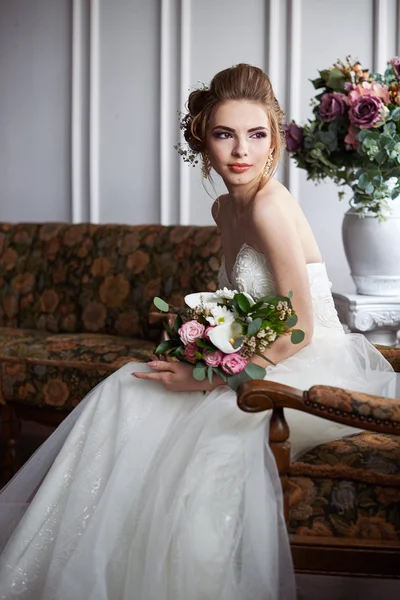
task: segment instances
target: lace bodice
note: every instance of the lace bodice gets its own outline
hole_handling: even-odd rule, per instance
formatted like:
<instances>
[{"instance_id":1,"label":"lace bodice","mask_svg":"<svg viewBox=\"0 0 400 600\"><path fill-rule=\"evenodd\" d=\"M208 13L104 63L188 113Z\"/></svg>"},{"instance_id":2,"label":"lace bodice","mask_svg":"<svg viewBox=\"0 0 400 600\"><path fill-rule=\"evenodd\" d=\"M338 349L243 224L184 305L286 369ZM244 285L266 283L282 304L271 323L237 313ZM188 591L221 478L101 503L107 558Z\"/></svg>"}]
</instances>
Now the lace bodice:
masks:
<instances>
[{"instance_id":1,"label":"lace bodice","mask_svg":"<svg viewBox=\"0 0 400 600\"><path fill-rule=\"evenodd\" d=\"M255 299L276 292L274 280L266 257L247 244L243 244L235 260L231 274L227 274L224 257L219 272L219 286L247 292ZM314 335L325 334L328 327L332 332L339 332L343 335L343 328L338 318L331 293L331 283L328 278L324 263L313 263L307 265L314 316Z\"/></svg>"}]
</instances>

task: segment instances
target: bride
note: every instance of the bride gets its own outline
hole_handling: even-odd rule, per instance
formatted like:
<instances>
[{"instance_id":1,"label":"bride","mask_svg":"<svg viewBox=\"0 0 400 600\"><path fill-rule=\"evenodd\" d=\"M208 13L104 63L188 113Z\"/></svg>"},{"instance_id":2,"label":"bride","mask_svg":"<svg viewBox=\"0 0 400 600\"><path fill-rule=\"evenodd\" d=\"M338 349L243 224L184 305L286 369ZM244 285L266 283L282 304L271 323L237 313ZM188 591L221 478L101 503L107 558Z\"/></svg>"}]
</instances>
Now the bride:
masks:
<instances>
[{"instance_id":1,"label":"bride","mask_svg":"<svg viewBox=\"0 0 400 600\"><path fill-rule=\"evenodd\" d=\"M235 393L215 377L212 384L196 381L188 364L156 360L144 365L129 363L96 387L67 418L0 494L0 597L4 600L292 600L296 594L278 475L268 444L269 414L248 415L237 409ZM317 384L333 384L384 395L391 394L392 368L362 335L346 335L337 318L330 292L330 285L314 236L297 202L273 176L283 149L283 115L267 77L260 69L242 64L216 74L209 89L194 90L189 97L184 133L192 154L201 156L206 177L212 167L224 180L228 192L214 203L211 211L220 231L225 257L220 270L219 286L248 292L255 298L271 293L284 295L293 290L293 304L306 339L294 346L288 337L279 338L267 352L276 367L268 367L266 378L302 388ZM355 431L293 411L288 411L293 457L314 445Z\"/></svg>"}]
</instances>

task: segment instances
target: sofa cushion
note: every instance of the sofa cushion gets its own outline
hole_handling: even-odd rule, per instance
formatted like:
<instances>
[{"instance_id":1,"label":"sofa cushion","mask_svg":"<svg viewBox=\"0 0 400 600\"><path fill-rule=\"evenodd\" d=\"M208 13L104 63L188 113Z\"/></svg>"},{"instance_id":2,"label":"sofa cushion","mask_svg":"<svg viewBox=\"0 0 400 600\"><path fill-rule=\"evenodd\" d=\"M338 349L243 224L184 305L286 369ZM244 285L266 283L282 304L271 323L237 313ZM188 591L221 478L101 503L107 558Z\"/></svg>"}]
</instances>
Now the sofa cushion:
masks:
<instances>
[{"instance_id":1,"label":"sofa cushion","mask_svg":"<svg viewBox=\"0 0 400 600\"><path fill-rule=\"evenodd\" d=\"M292 465L289 480L289 533L316 536L332 536L378 540L400 540L400 437L364 432L359 434L321 445L308 452Z\"/></svg>"},{"instance_id":2,"label":"sofa cushion","mask_svg":"<svg viewBox=\"0 0 400 600\"><path fill-rule=\"evenodd\" d=\"M0 399L4 402L18 402L37 407L48 407L70 411L82 400L85 395L103 379L128 362L146 362L156 346L151 341L101 334L50 334L42 332L25 331L25 336L17 340L11 340L9 344L0 345Z\"/></svg>"},{"instance_id":3,"label":"sofa cushion","mask_svg":"<svg viewBox=\"0 0 400 600\"><path fill-rule=\"evenodd\" d=\"M69 332L103 333L131 337L150 338L152 333L148 326L148 316L154 296L161 296L175 305L182 305L184 296L189 292L216 289L221 250L221 242L216 227L143 225L134 226L113 224L109 225L53 223L38 224L28 223L0 223L0 326L17 327L50 331L54 333Z\"/></svg>"}]
</instances>

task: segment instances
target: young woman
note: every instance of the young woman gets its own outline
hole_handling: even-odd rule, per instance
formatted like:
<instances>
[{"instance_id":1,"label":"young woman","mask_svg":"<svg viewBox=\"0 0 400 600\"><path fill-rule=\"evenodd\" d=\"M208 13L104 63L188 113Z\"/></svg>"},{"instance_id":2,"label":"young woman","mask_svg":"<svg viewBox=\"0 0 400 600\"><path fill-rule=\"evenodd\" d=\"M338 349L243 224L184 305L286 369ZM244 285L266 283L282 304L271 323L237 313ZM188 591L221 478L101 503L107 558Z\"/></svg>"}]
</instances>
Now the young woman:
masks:
<instances>
[{"instance_id":1,"label":"young woman","mask_svg":"<svg viewBox=\"0 0 400 600\"><path fill-rule=\"evenodd\" d=\"M153 360L147 365L128 364L99 385L86 397L0 495L1 538L4 549L0 559L0 599L51 600L290 600L296 596L276 465L267 445L269 414L249 415L237 410L235 393L215 378L212 384L195 381L190 365ZM220 286L249 292L255 298L271 293L287 294L292 289L294 306L306 338L301 345L293 345L288 338L279 338L267 353L276 366L268 368L266 377L304 389L319 382L387 395L393 375L391 367L361 335L345 335L334 309L328 277L312 232L298 204L273 176L283 149L282 113L265 72L248 65L239 65L216 74L209 89L190 93L185 135L192 151L202 157L205 176L213 168L225 182L227 193L215 201L211 211L221 232L225 256L220 273ZM313 445L355 431L317 418L288 411L294 455Z\"/></svg>"}]
</instances>

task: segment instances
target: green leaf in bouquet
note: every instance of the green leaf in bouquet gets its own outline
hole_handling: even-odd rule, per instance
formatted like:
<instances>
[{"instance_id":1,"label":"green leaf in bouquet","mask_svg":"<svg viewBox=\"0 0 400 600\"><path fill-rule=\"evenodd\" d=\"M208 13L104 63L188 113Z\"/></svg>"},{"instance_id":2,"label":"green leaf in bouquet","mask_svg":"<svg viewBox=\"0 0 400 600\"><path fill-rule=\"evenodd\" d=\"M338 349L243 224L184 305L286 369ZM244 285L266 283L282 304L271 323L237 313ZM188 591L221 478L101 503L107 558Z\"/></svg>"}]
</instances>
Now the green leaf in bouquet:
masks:
<instances>
[{"instance_id":1,"label":"green leaf in bouquet","mask_svg":"<svg viewBox=\"0 0 400 600\"><path fill-rule=\"evenodd\" d=\"M291 314L289 318L286 322L287 327L291 328L295 326L298 320L298 319L297 315L293 314Z\"/></svg>"},{"instance_id":2,"label":"green leaf in bouquet","mask_svg":"<svg viewBox=\"0 0 400 600\"><path fill-rule=\"evenodd\" d=\"M261 297L258 302L262 302L265 304L271 304L276 298L275 296L271 295L266 295L268 296Z\"/></svg>"},{"instance_id":3,"label":"green leaf in bouquet","mask_svg":"<svg viewBox=\"0 0 400 600\"><path fill-rule=\"evenodd\" d=\"M293 292L291 289L288 293L288 298L291 300L293 297Z\"/></svg>"},{"instance_id":4,"label":"green leaf in bouquet","mask_svg":"<svg viewBox=\"0 0 400 600\"><path fill-rule=\"evenodd\" d=\"M178 334L178 330L179 330L183 323L182 317L179 314L174 321L173 331L177 334Z\"/></svg>"},{"instance_id":5,"label":"green leaf in bouquet","mask_svg":"<svg viewBox=\"0 0 400 600\"><path fill-rule=\"evenodd\" d=\"M220 377L225 381L227 381L228 377L227 376L222 370L221 368L213 367L212 369L215 374Z\"/></svg>"},{"instance_id":6,"label":"green leaf in bouquet","mask_svg":"<svg viewBox=\"0 0 400 600\"><path fill-rule=\"evenodd\" d=\"M237 349L238 348L242 345L244 338L244 336L239 336L241 337L236 338L233 344L233 348Z\"/></svg>"},{"instance_id":7,"label":"green leaf in bouquet","mask_svg":"<svg viewBox=\"0 0 400 600\"><path fill-rule=\"evenodd\" d=\"M180 341L176 340L167 340L158 345L155 351L155 354L160 355L158 354L163 354L173 349L175 349L180 346Z\"/></svg>"},{"instance_id":8,"label":"green leaf in bouquet","mask_svg":"<svg viewBox=\"0 0 400 600\"><path fill-rule=\"evenodd\" d=\"M341 70L334 68L329 71L328 79L326 83L327 86L335 91L344 91L344 85L346 81L346 77Z\"/></svg>"},{"instance_id":9,"label":"green leaf in bouquet","mask_svg":"<svg viewBox=\"0 0 400 600\"><path fill-rule=\"evenodd\" d=\"M212 353L216 353L216 349L212 344L201 339L196 339L196 345L207 350Z\"/></svg>"},{"instance_id":10,"label":"green leaf in bouquet","mask_svg":"<svg viewBox=\"0 0 400 600\"><path fill-rule=\"evenodd\" d=\"M207 373L208 379L211 385L212 383L213 369L210 365L207 370Z\"/></svg>"},{"instance_id":11,"label":"green leaf in bouquet","mask_svg":"<svg viewBox=\"0 0 400 600\"><path fill-rule=\"evenodd\" d=\"M167 322L163 322L163 326L167 333L170 339L178 339L179 337L173 330Z\"/></svg>"},{"instance_id":12,"label":"green leaf in bouquet","mask_svg":"<svg viewBox=\"0 0 400 600\"><path fill-rule=\"evenodd\" d=\"M293 330L291 334L291 341L293 344L297 344L302 342L303 341L305 336L304 331L300 330Z\"/></svg>"},{"instance_id":13,"label":"green leaf in bouquet","mask_svg":"<svg viewBox=\"0 0 400 600\"><path fill-rule=\"evenodd\" d=\"M243 371L237 374L231 375L233 376L228 376L227 381L228 385L235 391L236 391L240 384L244 382L249 380L250 378L244 369Z\"/></svg>"},{"instance_id":14,"label":"green leaf in bouquet","mask_svg":"<svg viewBox=\"0 0 400 600\"><path fill-rule=\"evenodd\" d=\"M251 307L250 303L248 299L245 295L240 293L241 294L236 294L235 299L237 305L240 310L246 314L248 313Z\"/></svg>"},{"instance_id":15,"label":"green leaf in bouquet","mask_svg":"<svg viewBox=\"0 0 400 600\"><path fill-rule=\"evenodd\" d=\"M252 379L264 379L266 372L265 368L253 363L249 362L245 368L245 370L248 376Z\"/></svg>"},{"instance_id":16,"label":"green leaf in bouquet","mask_svg":"<svg viewBox=\"0 0 400 600\"><path fill-rule=\"evenodd\" d=\"M252 336L259 332L260 328L262 324L262 318L257 318L250 322L248 326L247 335Z\"/></svg>"},{"instance_id":17,"label":"green leaf in bouquet","mask_svg":"<svg viewBox=\"0 0 400 600\"><path fill-rule=\"evenodd\" d=\"M195 366L193 370L193 377L198 381L202 381L205 379L206 375L206 365L202 362L198 362Z\"/></svg>"},{"instance_id":18,"label":"green leaf in bouquet","mask_svg":"<svg viewBox=\"0 0 400 600\"><path fill-rule=\"evenodd\" d=\"M154 297L153 302L156 307L157 308L162 312L168 312L169 310L169 306L165 301L158 297Z\"/></svg>"},{"instance_id":19,"label":"green leaf in bouquet","mask_svg":"<svg viewBox=\"0 0 400 600\"><path fill-rule=\"evenodd\" d=\"M396 108L395 108L392 113L391 116L392 120L396 122L399 122L400 120L400 106Z\"/></svg>"},{"instance_id":20,"label":"green leaf in bouquet","mask_svg":"<svg viewBox=\"0 0 400 600\"><path fill-rule=\"evenodd\" d=\"M251 315L253 315L253 312L255 312L262 308L263 307L265 303L265 302L261 300L251 306L251 309L249 313Z\"/></svg>"},{"instance_id":21,"label":"green leaf in bouquet","mask_svg":"<svg viewBox=\"0 0 400 600\"><path fill-rule=\"evenodd\" d=\"M182 345L181 345L173 351L170 353L174 356L180 360L182 359L186 361L184 350L184 346Z\"/></svg>"}]
</instances>

